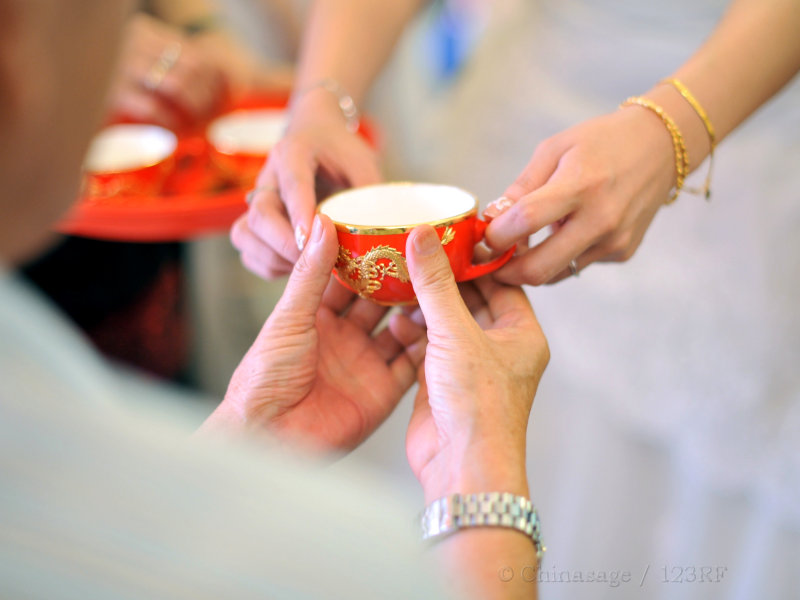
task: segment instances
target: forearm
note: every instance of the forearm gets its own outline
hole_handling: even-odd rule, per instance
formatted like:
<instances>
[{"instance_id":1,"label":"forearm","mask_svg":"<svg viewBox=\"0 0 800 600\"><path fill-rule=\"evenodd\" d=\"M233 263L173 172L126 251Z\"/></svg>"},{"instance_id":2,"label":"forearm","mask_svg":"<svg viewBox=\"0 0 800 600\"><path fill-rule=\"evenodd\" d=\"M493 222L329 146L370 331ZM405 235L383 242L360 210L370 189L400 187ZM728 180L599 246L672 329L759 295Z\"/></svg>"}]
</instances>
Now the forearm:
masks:
<instances>
[{"instance_id":1,"label":"forearm","mask_svg":"<svg viewBox=\"0 0 800 600\"><path fill-rule=\"evenodd\" d=\"M480 527L463 529L436 543L431 550L450 589L459 592L460 596L484 599L529 599L537 597L537 563L536 548L530 537L517 530L501 527ZM427 503L452 494L466 495L487 492L506 492L530 499L530 495L525 466L525 443L521 441L516 447L498 448L491 444L476 444L458 460L448 461L448 468L438 468L436 464L429 465L434 468L422 477Z\"/></svg>"},{"instance_id":2,"label":"forearm","mask_svg":"<svg viewBox=\"0 0 800 600\"><path fill-rule=\"evenodd\" d=\"M780 90L800 69L800 3L795 0L734 0L725 16L704 45L672 75L684 83L704 108L714 126L717 143L725 137L760 106ZM709 152L709 140L702 122L676 90L670 86L658 85L646 95L662 105L675 119L686 139L692 168L696 168Z\"/></svg>"},{"instance_id":3,"label":"forearm","mask_svg":"<svg viewBox=\"0 0 800 600\"><path fill-rule=\"evenodd\" d=\"M388 58L403 29L426 0L394 0L390 2L371 0L317 0L312 8L305 31L295 89L302 91L312 84L324 78L331 78L337 81L352 97L358 105L362 104L370 85Z\"/></svg>"}]
</instances>

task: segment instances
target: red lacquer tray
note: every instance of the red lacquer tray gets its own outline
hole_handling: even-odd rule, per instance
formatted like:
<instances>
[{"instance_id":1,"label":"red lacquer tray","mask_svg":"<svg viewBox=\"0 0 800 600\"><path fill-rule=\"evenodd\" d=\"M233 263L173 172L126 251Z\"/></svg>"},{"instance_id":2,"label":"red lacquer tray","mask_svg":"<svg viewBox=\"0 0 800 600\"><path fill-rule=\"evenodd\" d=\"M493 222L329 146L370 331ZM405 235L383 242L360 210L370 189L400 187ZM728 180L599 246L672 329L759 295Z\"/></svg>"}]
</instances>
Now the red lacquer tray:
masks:
<instances>
[{"instance_id":1,"label":"red lacquer tray","mask_svg":"<svg viewBox=\"0 0 800 600\"><path fill-rule=\"evenodd\" d=\"M204 136L205 126L193 132L179 134L176 167L167 179L159 196L119 196L103 198L81 198L64 220L57 225L57 231L68 234L99 239L142 242L179 241L227 231L236 219L246 211L245 195L248 190L230 179L229 175L221 171L210 158L209 145ZM224 111L252 108L284 108L288 97L282 96L257 96L228 107ZM377 145L377 130L367 119L362 119L359 133L373 145Z\"/></svg>"}]
</instances>

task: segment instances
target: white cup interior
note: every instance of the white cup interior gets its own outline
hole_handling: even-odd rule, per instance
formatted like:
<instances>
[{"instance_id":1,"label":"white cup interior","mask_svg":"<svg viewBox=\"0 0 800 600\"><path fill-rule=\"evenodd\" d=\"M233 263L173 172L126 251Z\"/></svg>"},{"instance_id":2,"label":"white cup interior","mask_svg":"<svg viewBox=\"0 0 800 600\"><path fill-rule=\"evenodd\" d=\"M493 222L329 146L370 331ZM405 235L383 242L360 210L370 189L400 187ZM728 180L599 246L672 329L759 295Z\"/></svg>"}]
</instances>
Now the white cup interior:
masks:
<instances>
[{"instance_id":1,"label":"white cup interior","mask_svg":"<svg viewBox=\"0 0 800 600\"><path fill-rule=\"evenodd\" d=\"M255 109L236 111L215 119L208 128L207 137L211 144L220 151L229 154L239 154L266 155L281 138L288 123L288 115L284 109Z\"/></svg>"},{"instance_id":2,"label":"white cup interior","mask_svg":"<svg viewBox=\"0 0 800 600\"><path fill-rule=\"evenodd\" d=\"M408 227L423 223L438 222L467 213L476 207L476 199L466 191L451 186L417 183L408 184L389 184L370 186L349 190L332 196L320 206L320 212L330 217L333 221L349 225L380 227Z\"/></svg>"},{"instance_id":3,"label":"white cup interior","mask_svg":"<svg viewBox=\"0 0 800 600\"><path fill-rule=\"evenodd\" d=\"M174 153L177 145L177 137L171 132L155 125L121 124L105 128L93 138L84 161L84 170L95 173L128 171L152 165L162 161Z\"/></svg>"}]
</instances>

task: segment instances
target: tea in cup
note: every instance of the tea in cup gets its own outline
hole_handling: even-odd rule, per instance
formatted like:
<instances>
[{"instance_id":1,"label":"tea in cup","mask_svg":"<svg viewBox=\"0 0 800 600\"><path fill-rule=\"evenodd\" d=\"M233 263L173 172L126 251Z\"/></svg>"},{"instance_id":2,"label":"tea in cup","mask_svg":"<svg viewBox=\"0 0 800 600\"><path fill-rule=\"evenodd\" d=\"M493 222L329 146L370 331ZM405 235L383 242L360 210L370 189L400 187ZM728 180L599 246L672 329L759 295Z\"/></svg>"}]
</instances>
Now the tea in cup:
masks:
<instances>
[{"instance_id":1,"label":"tea in cup","mask_svg":"<svg viewBox=\"0 0 800 600\"><path fill-rule=\"evenodd\" d=\"M281 139L288 123L288 115L284 109L243 109L231 112L216 119L209 125L206 135L211 147L211 158L217 167L244 187L252 186L269 153L277 142Z\"/></svg>"},{"instance_id":2,"label":"tea in cup","mask_svg":"<svg viewBox=\"0 0 800 600\"><path fill-rule=\"evenodd\" d=\"M174 167L175 153L177 141L175 134L164 128L152 125L136 124L120 124L105 128L93 138L84 161L85 193L90 196L143 195L155 195L159 193L166 177Z\"/></svg>"},{"instance_id":3,"label":"tea in cup","mask_svg":"<svg viewBox=\"0 0 800 600\"><path fill-rule=\"evenodd\" d=\"M483 239L487 222L478 218L478 200L468 192L454 186L419 183L390 183L356 188L337 193L321 203L317 209L333 221L337 230L339 250L335 271L336 278L347 287L362 297L384 305L407 304L415 301L415 294L410 279L405 256L406 241L411 229L422 224L429 224L436 229L457 281L467 281L492 272L508 262L515 252L515 247L486 263L473 264L474 246Z\"/></svg>"}]
</instances>

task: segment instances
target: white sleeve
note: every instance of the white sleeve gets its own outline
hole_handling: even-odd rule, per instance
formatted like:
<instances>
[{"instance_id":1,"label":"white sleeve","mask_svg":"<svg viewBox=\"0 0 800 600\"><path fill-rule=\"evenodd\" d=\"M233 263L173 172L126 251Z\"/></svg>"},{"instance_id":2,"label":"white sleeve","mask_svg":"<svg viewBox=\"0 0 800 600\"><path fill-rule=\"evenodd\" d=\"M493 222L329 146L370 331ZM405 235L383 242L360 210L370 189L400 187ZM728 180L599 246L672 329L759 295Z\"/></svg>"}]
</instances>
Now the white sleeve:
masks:
<instances>
[{"instance_id":1,"label":"white sleeve","mask_svg":"<svg viewBox=\"0 0 800 600\"><path fill-rule=\"evenodd\" d=\"M86 349L70 340L61 353L52 331L43 337L3 320L11 310L0 292L0 597L20 599L197 598L232 599L259 598L282 599L441 598L423 558L409 509L378 474L337 468L335 475L261 447L207 442L189 437L189 429L172 415L143 406L134 411L120 409L113 400L113 378Z\"/></svg>"}]
</instances>

